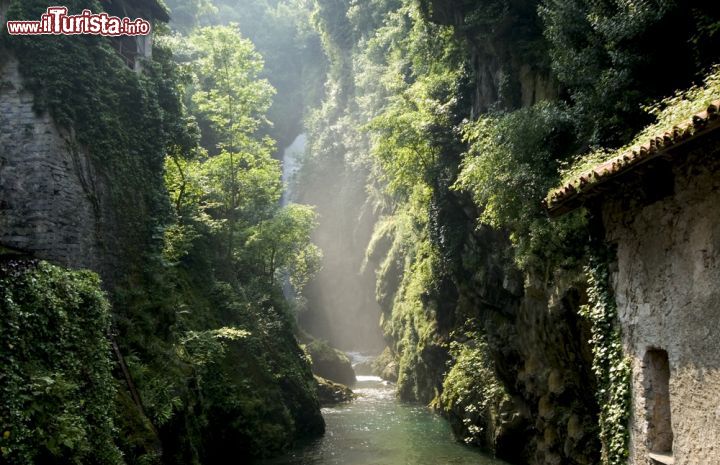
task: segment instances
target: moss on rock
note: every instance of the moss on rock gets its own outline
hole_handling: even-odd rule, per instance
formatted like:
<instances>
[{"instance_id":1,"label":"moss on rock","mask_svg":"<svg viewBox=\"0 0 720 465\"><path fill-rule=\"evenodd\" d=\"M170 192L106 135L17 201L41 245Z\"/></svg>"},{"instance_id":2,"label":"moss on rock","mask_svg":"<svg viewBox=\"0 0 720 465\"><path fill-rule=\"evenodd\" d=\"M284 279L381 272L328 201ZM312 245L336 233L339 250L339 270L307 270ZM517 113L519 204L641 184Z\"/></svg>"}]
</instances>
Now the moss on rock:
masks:
<instances>
[{"instance_id":1,"label":"moss on rock","mask_svg":"<svg viewBox=\"0 0 720 465\"><path fill-rule=\"evenodd\" d=\"M327 342L316 339L305 345L305 351L309 355L311 360L313 373L324 378L346 385L353 385L356 381L356 377L351 362L345 353L330 346Z\"/></svg>"},{"instance_id":2,"label":"moss on rock","mask_svg":"<svg viewBox=\"0 0 720 465\"><path fill-rule=\"evenodd\" d=\"M385 380L393 382L397 382L398 376L398 364L390 348L386 347L383 351L372 363L372 373L380 377Z\"/></svg>"},{"instance_id":3,"label":"moss on rock","mask_svg":"<svg viewBox=\"0 0 720 465\"><path fill-rule=\"evenodd\" d=\"M319 376L315 375L315 379L317 387L318 396L319 400L322 405L330 405L351 402L355 397L355 395L351 389L345 385L328 380Z\"/></svg>"}]
</instances>

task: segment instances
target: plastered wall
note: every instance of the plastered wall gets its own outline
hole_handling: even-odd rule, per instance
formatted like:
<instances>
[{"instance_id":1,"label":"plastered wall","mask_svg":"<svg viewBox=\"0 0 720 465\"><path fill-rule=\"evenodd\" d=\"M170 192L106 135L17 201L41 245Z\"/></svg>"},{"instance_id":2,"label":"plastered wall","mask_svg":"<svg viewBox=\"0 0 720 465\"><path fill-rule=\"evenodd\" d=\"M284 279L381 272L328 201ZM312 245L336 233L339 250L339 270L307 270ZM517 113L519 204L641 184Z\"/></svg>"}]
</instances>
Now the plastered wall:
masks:
<instances>
[{"instance_id":1,"label":"plastered wall","mask_svg":"<svg viewBox=\"0 0 720 465\"><path fill-rule=\"evenodd\" d=\"M617 246L617 260L613 281L625 349L632 360L632 406L630 463L636 465L655 464L648 457L648 439L655 427L650 413L652 389L653 366L647 362L647 351L654 348L666 351L670 369L669 394L673 439L672 446L675 465L720 465L720 171L717 151L703 149L687 155L684 162L672 167L674 188L672 193L654 202L636 200L634 186L627 186L624 194L604 203L603 214L607 240ZM649 185L657 178L648 178ZM645 175L653 177L653 170Z\"/></svg>"}]
</instances>

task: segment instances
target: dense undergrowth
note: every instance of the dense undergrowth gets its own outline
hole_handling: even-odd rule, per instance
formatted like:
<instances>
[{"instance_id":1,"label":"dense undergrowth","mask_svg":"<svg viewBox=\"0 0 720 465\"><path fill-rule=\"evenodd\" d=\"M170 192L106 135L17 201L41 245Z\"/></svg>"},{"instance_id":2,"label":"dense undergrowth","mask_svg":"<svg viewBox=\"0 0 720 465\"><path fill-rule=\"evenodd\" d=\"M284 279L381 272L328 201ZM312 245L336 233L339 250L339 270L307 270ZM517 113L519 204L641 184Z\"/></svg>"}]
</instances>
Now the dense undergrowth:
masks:
<instances>
[{"instance_id":1,"label":"dense undergrowth","mask_svg":"<svg viewBox=\"0 0 720 465\"><path fill-rule=\"evenodd\" d=\"M499 422L495 416L500 414L500 410L504 403L509 403L508 395L503 385L497 381L486 342L481 339L477 333L467 333L450 344L451 360L449 364L450 368L444 379L442 392L435 400L437 408L450 419L457 437L467 444L485 447L489 444L495 444L495 425ZM474 326L471 321L469 326Z\"/></svg>"},{"instance_id":2,"label":"dense undergrowth","mask_svg":"<svg viewBox=\"0 0 720 465\"><path fill-rule=\"evenodd\" d=\"M0 401L0 462L18 464L124 463L114 440L116 434L113 401L117 387L111 373L113 364L108 334L110 327L110 306L103 292L97 274L85 271L68 271L45 262L8 261L0 264L0 333L2 337L0 356L3 368Z\"/></svg>"}]
</instances>

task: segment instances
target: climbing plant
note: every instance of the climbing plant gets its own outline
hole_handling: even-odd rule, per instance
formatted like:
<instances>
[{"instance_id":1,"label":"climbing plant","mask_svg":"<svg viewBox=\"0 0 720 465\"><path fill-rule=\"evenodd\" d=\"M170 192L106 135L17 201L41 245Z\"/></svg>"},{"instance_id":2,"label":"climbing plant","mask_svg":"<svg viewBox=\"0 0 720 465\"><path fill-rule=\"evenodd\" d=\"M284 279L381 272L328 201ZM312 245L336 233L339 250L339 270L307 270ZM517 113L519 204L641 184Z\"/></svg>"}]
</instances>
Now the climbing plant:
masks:
<instances>
[{"instance_id":1,"label":"climbing plant","mask_svg":"<svg viewBox=\"0 0 720 465\"><path fill-rule=\"evenodd\" d=\"M435 405L450 419L456 433L465 443L483 446L488 444L493 446L495 427L494 422L499 405L509 399L506 389L498 380L493 363L489 355L487 344L482 335L475 331L457 332L461 334L452 334L457 340L450 342L451 361L447 364L450 368L443 382L442 394L434 400ZM471 320L465 324L469 327L476 326L478 322Z\"/></svg>"},{"instance_id":2,"label":"climbing plant","mask_svg":"<svg viewBox=\"0 0 720 465\"><path fill-rule=\"evenodd\" d=\"M627 462L629 433L628 424L630 412L630 382L631 370L629 362L623 353L620 330L617 324L617 307L609 285L608 253L596 250L585 269L589 285L588 291L589 303L581 307L581 315L590 320L592 336L593 368L598 384L596 396L600 409L599 421L603 465L623 465Z\"/></svg>"}]
</instances>

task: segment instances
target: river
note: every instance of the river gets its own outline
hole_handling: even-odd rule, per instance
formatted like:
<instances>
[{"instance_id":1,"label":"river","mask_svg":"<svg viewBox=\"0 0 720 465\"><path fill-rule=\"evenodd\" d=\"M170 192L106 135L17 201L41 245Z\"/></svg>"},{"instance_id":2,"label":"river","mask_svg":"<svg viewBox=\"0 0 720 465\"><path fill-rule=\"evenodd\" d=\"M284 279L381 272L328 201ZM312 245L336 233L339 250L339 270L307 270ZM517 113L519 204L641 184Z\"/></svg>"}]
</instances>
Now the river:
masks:
<instances>
[{"instance_id":1,"label":"river","mask_svg":"<svg viewBox=\"0 0 720 465\"><path fill-rule=\"evenodd\" d=\"M324 436L282 457L260 463L264 465L505 465L502 461L487 456L454 440L448 423L424 406L402 403L396 399L394 387L375 376L360 376L353 390L359 396L353 403L321 409L326 422L326 432Z\"/></svg>"}]
</instances>

